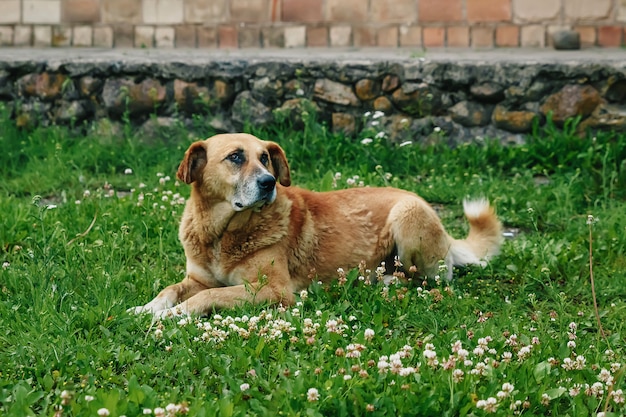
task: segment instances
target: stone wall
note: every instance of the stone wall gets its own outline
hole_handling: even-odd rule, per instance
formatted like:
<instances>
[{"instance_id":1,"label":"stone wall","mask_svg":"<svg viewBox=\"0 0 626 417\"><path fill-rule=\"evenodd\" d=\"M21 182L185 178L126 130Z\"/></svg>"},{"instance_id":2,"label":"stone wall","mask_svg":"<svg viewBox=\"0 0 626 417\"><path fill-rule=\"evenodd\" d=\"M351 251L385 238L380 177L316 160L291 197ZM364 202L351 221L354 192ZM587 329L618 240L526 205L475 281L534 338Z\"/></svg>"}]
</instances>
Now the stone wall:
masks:
<instances>
[{"instance_id":1,"label":"stone wall","mask_svg":"<svg viewBox=\"0 0 626 417\"><path fill-rule=\"evenodd\" d=\"M0 0L0 46L161 47L211 48L356 46L411 47L542 47L550 45L552 32L571 28L579 33L583 46L621 46L624 41L624 29L626 22L626 0Z\"/></svg>"},{"instance_id":2,"label":"stone wall","mask_svg":"<svg viewBox=\"0 0 626 417\"><path fill-rule=\"evenodd\" d=\"M247 121L256 125L264 125L278 118L290 119L296 129L301 127L302 112L315 109L331 129L350 133L375 125L375 132L383 131L394 141L430 141L444 138L451 143L459 143L479 137L498 138L507 142L520 142L535 123L544 124L549 113L557 125L576 115L581 118L580 129L601 129L624 130L626 126L626 52L613 53L608 57L563 53L558 60L548 58L555 54L547 51L542 57L518 54L513 57L472 54L447 54L418 57L408 55L384 54L376 50L312 56L295 54L194 53L182 51L165 53L137 50L132 53L109 51L83 51L61 56L54 50L13 50L0 56L0 99L10 111L19 126L56 123L80 125L85 122L113 128L127 122L143 127L144 136L149 137L155 126L169 126L179 119L191 125L192 118L199 117L219 131L239 131Z\"/></svg>"}]
</instances>

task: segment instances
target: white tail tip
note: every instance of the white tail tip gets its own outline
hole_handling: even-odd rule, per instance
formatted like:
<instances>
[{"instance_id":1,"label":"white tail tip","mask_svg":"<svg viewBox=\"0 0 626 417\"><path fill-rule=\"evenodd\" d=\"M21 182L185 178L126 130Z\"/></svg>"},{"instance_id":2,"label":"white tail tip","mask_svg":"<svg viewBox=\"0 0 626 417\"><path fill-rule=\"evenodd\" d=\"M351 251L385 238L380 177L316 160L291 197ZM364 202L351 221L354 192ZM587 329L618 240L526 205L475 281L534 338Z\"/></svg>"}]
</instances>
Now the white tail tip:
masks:
<instances>
[{"instance_id":1,"label":"white tail tip","mask_svg":"<svg viewBox=\"0 0 626 417\"><path fill-rule=\"evenodd\" d=\"M484 198L472 200L465 199L463 202L463 206L465 215L469 218L474 218L479 217L485 213L489 209L490 205L488 200Z\"/></svg>"}]
</instances>

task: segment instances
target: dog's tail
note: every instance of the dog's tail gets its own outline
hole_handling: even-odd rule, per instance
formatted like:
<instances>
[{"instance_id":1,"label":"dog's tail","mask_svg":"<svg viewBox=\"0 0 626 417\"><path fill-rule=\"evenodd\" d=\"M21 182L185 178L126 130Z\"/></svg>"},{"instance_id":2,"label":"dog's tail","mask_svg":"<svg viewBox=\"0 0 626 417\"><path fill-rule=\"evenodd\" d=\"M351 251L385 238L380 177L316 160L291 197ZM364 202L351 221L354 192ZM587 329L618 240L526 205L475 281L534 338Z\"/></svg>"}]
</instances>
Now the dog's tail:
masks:
<instances>
[{"instance_id":1,"label":"dog's tail","mask_svg":"<svg viewBox=\"0 0 626 417\"><path fill-rule=\"evenodd\" d=\"M464 239L458 239L450 238L450 248L446 258L446 263L448 266L448 274L451 279L452 269L453 265L460 266L470 264L477 264L485 266L487 261L498 254L503 241L502 234L502 225L496 215L494 210L486 199L479 199L475 200L464 200L463 205L465 215L469 222L470 228L468 236Z\"/></svg>"}]
</instances>

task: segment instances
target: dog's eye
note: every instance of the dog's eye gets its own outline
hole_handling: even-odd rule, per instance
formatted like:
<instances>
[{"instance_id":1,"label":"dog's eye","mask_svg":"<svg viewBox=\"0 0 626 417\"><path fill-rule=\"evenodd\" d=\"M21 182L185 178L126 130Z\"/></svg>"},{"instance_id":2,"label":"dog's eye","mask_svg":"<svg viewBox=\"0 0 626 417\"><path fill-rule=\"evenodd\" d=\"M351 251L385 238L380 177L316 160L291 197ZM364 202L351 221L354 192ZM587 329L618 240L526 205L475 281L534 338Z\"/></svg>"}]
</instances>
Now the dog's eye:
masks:
<instances>
[{"instance_id":1,"label":"dog's eye","mask_svg":"<svg viewBox=\"0 0 626 417\"><path fill-rule=\"evenodd\" d=\"M269 162L269 158L268 154L264 154L266 153L262 154L260 158L260 162L265 166L268 166Z\"/></svg>"},{"instance_id":2,"label":"dog's eye","mask_svg":"<svg viewBox=\"0 0 626 417\"><path fill-rule=\"evenodd\" d=\"M236 164L240 164L243 163L244 159L243 154L239 151L229 154L227 157L228 160Z\"/></svg>"}]
</instances>

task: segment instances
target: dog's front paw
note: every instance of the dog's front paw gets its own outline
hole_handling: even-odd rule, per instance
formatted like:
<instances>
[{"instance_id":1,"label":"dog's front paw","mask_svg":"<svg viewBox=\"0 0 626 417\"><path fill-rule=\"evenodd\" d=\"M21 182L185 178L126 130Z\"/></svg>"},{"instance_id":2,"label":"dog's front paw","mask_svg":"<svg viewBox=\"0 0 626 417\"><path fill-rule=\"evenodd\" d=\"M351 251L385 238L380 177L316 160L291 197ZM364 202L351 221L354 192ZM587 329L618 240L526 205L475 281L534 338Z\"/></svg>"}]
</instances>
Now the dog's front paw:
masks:
<instances>
[{"instance_id":1,"label":"dog's front paw","mask_svg":"<svg viewBox=\"0 0 626 417\"><path fill-rule=\"evenodd\" d=\"M142 305L144 306L138 306L129 308L125 311L130 314L134 314L138 315L143 314L150 314L154 313L151 308L146 305Z\"/></svg>"},{"instance_id":2,"label":"dog's front paw","mask_svg":"<svg viewBox=\"0 0 626 417\"><path fill-rule=\"evenodd\" d=\"M133 314L155 314L160 311L169 309L175 304L170 301L165 297L157 297L146 304L142 306L133 307L128 309L127 312Z\"/></svg>"},{"instance_id":3,"label":"dog's front paw","mask_svg":"<svg viewBox=\"0 0 626 417\"><path fill-rule=\"evenodd\" d=\"M190 315L180 305L172 307L154 312L153 311L153 315L155 319L160 319L177 318Z\"/></svg>"}]
</instances>

